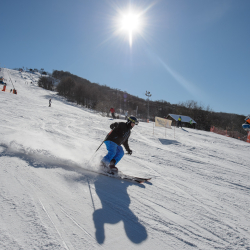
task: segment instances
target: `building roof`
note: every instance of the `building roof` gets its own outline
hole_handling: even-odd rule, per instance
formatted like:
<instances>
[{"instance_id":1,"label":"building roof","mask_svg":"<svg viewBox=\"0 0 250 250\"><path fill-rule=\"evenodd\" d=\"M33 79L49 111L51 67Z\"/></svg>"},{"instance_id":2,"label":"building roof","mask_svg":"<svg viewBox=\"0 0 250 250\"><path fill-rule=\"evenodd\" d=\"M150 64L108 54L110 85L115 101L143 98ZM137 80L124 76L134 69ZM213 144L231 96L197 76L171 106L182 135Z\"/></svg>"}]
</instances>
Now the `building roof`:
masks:
<instances>
[{"instance_id":1,"label":"building roof","mask_svg":"<svg viewBox=\"0 0 250 250\"><path fill-rule=\"evenodd\" d=\"M173 114L172 114L167 115L171 117L176 121L178 121L179 116L181 116L182 122L186 122L189 123L191 119L193 122L194 123L196 123L193 119L188 116L179 115Z\"/></svg>"}]
</instances>

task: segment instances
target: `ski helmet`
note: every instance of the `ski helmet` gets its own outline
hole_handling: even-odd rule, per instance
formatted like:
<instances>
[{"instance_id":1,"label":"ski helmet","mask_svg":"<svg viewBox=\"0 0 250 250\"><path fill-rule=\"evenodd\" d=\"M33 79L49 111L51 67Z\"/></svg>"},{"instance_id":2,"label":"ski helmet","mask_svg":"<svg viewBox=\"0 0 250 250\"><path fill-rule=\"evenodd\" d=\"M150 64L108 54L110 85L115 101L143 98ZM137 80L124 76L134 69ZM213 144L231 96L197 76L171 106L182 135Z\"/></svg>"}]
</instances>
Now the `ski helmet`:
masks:
<instances>
[{"instance_id":1,"label":"ski helmet","mask_svg":"<svg viewBox=\"0 0 250 250\"><path fill-rule=\"evenodd\" d=\"M139 122L136 117L132 116L130 116L129 118L128 116L127 122L130 123L135 123L136 126L137 124L138 126Z\"/></svg>"}]
</instances>

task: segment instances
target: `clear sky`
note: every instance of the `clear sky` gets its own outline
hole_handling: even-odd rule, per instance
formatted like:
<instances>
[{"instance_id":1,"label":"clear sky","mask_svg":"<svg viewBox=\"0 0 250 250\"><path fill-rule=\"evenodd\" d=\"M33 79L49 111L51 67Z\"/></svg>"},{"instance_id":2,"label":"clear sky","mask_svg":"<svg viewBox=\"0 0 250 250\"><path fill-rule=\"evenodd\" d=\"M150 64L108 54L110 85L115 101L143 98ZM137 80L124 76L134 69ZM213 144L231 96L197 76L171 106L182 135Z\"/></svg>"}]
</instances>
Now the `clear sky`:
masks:
<instances>
[{"instance_id":1,"label":"clear sky","mask_svg":"<svg viewBox=\"0 0 250 250\"><path fill-rule=\"evenodd\" d=\"M1 0L0 35L0 66L10 68L20 67L37 68L43 68L47 71L64 70L97 83L119 89L146 99L145 92L150 91L152 95L151 100L164 100L173 104L193 100L217 112L225 112L246 115L250 114L249 102L250 94L250 0L164 0L160 1L138 0L131 1L117 0L45 0L41 1L33 0Z\"/></svg>"}]
</instances>

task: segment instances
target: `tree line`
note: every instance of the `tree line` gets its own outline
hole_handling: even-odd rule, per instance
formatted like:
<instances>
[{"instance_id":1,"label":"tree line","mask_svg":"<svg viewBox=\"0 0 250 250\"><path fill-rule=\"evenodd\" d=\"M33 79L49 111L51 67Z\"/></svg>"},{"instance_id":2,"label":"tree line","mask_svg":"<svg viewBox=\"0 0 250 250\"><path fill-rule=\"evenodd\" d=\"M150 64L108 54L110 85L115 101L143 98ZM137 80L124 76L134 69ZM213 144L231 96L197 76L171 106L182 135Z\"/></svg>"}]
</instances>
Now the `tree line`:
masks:
<instances>
[{"instance_id":1,"label":"tree line","mask_svg":"<svg viewBox=\"0 0 250 250\"><path fill-rule=\"evenodd\" d=\"M111 107L115 109L117 113L124 114L125 110L131 115L135 115L140 119L147 119L148 111L148 103L149 105L149 119L153 121L155 116L165 118L169 114L173 114L189 116L198 123L196 128L202 130L209 131L211 126L213 126L230 131L237 131L245 135L246 135L246 131L243 130L241 125L244 121L245 116L241 115L219 112L213 112L209 106L205 107L192 100L176 104L172 104L164 100L152 101L140 98L118 89L111 88L105 85L101 85L97 83L93 83L88 80L72 74L69 72L54 70L51 76L41 76L38 82L38 85L43 88L57 91L59 95L63 96L69 100L78 104L95 110L101 112L105 115L108 115Z\"/></svg>"}]
</instances>

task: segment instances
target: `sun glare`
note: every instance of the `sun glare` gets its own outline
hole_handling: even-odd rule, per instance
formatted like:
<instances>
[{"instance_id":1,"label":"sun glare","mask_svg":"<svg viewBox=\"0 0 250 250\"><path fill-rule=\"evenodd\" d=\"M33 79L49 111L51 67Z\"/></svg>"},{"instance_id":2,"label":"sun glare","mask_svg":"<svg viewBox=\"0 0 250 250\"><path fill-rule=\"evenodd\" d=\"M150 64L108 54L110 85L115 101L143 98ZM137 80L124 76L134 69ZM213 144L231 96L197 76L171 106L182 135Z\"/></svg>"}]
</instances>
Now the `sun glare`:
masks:
<instances>
[{"instance_id":1,"label":"sun glare","mask_svg":"<svg viewBox=\"0 0 250 250\"><path fill-rule=\"evenodd\" d=\"M128 36L130 46L132 46L133 37L134 33L139 32L141 31L142 25L141 21L140 16L139 14L136 14L131 11L129 13L125 14L122 15L120 23L120 27L121 31L126 32Z\"/></svg>"},{"instance_id":2,"label":"sun glare","mask_svg":"<svg viewBox=\"0 0 250 250\"><path fill-rule=\"evenodd\" d=\"M122 20L122 29L124 29L130 32L131 31L137 30L139 27L139 17L136 15L129 13L128 15L124 15L123 19Z\"/></svg>"},{"instance_id":3,"label":"sun glare","mask_svg":"<svg viewBox=\"0 0 250 250\"><path fill-rule=\"evenodd\" d=\"M111 0L111 5L114 10L115 10L116 14L112 18L113 25L112 30L112 36L111 36L103 42L107 42L115 36L119 36L120 38L124 38L129 41L129 44L131 48L132 46L133 41L134 42L136 35L140 35L141 37L145 39L145 29L148 23L148 17L147 19L146 14L156 3L155 1L150 4L151 5L145 6L134 6L130 5L125 9L121 9L116 3L112 3L112 1Z\"/></svg>"}]
</instances>

